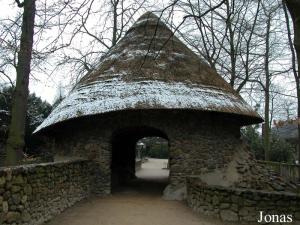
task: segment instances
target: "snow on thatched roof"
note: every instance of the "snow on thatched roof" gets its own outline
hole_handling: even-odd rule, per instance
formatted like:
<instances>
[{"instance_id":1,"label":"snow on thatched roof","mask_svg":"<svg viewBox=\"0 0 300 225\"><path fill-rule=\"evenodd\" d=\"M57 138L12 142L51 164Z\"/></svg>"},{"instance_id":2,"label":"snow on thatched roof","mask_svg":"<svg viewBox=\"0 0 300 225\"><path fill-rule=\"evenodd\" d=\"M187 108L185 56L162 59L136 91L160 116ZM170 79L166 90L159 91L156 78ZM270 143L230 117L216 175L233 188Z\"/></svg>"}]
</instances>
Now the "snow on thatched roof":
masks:
<instances>
[{"instance_id":1,"label":"snow on thatched roof","mask_svg":"<svg viewBox=\"0 0 300 225\"><path fill-rule=\"evenodd\" d=\"M260 116L248 106L246 102L213 70L179 40L163 22L159 21L158 17L151 13L146 13L130 28L122 40L115 46L102 58L98 69L82 78L66 98L58 105L44 122L37 128L36 132L53 124L78 117L128 109L189 109L230 113L245 117L248 124L261 121Z\"/></svg>"}]
</instances>

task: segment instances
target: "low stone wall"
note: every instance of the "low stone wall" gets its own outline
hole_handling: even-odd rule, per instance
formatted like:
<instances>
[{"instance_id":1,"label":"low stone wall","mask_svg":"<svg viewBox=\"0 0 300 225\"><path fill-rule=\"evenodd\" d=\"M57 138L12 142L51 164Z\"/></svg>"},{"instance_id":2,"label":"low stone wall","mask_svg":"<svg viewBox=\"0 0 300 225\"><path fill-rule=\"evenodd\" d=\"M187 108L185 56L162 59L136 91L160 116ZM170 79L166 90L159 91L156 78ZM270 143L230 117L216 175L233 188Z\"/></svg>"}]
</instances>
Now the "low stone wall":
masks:
<instances>
[{"instance_id":1,"label":"low stone wall","mask_svg":"<svg viewBox=\"0 0 300 225\"><path fill-rule=\"evenodd\" d=\"M202 185L197 177L187 177L187 201L189 206L196 211L203 214L216 216L225 221L232 221L248 223L257 223L260 217L260 212L263 211L263 215L269 214L273 215L277 215L283 219L284 216L287 221L287 215L291 215L293 222L288 224L299 224L300 220L300 194L295 194L283 192L271 192L254 190L240 189L234 189L218 186L208 186ZM267 220L271 218L270 216L266 216Z\"/></svg>"},{"instance_id":2,"label":"low stone wall","mask_svg":"<svg viewBox=\"0 0 300 225\"><path fill-rule=\"evenodd\" d=\"M92 190L91 180L93 175L93 162L85 160L74 160L69 161L28 165L8 168L0 167L0 224L7 225L38 225L50 219L55 215L58 214L78 201L89 196Z\"/></svg>"},{"instance_id":3,"label":"low stone wall","mask_svg":"<svg viewBox=\"0 0 300 225\"><path fill-rule=\"evenodd\" d=\"M283 163L266 161L258 161L258 163L262 164L268 168L276 172L282 176L283 177L289 180L300 183L300 165L294 164Z\"/></svg>"}]
</instances>

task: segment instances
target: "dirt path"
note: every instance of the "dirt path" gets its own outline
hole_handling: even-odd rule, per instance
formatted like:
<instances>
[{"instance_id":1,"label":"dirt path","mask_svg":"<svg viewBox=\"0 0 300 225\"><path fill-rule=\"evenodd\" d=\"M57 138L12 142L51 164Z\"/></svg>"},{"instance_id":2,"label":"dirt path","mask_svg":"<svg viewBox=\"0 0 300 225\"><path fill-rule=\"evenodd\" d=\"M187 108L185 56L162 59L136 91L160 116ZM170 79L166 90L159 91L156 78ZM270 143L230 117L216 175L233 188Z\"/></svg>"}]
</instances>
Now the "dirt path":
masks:
<instances>
[{"instance_id":1,"label":"dirt path","mask_svg":"<svg viewBox=\"0 0 300 225\"><path fill-rule=\"evenodd\" d=\"M104 198L91 198L77 204L46 224L49 225L225 225L228 224L215 219L202 216L195 213L182 202L174 201L166 201L161 198L161 193L166 184L165 182L168 175L168 171L160 168L166 166L163 161L150 159L149 162L143 165L142 170L137 173L139 179L128 186L122 188L112 195Z\"/></svg>"}]
</instances>

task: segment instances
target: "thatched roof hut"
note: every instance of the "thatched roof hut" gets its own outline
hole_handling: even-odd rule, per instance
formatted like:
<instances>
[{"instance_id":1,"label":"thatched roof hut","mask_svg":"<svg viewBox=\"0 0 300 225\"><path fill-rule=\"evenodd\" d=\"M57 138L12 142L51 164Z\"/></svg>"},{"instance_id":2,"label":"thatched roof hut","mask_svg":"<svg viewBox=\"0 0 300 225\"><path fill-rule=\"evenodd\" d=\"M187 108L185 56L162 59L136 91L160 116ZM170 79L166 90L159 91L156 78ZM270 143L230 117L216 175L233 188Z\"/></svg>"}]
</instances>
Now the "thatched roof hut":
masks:
<instances>
[{"instance_id":1,"label":"thatched roof hut","mask_svg":"<svg viewBox=\"0 0 300 225\"><path fill-rule=\"evenodd\" d=\"M184 109L228 113L238 116L242 125L261 122L261 118L233 89L226 81L205 63L191 50L180 41L164 23L160 21L158 17L152 13L146 13L130 28L122 40L102 58L99 68L83 77L64 100L57 106L46 120L38 127L36 131L66 120L92 115L121 110L144 109Z\"/></svg>"},{"instance_id":2,"label":"thatched roof hut","mask_svg":"<svg viewBox=\"0 0 300 225\"><path fill-rule=\"evenodd\" d=\"M96 163L95 188L95 194L109 194L115 185L133 177L135 173L135 152L138 141L145 137L159 137L165 139L168 143L170 174L165 196L172 199L184 198L186 177L192 175L201 175L204 183L209 185L216 184L231 187L244 187L258 189L269 187L272 181L268 172L259 177L256 176L264 170L256 167L252 156L240 138L240 126L261 122L261 118L226 81L205 63L173 34L171 30L152 13L146 13L130 28L126 34L101 60L96 70L88 74L81 79L66 98L55 108L47 119L37 128L36 133L45 138L46 148L54 155L58 157L81 157L92 160Z\"/></svg>"}]
</instances>

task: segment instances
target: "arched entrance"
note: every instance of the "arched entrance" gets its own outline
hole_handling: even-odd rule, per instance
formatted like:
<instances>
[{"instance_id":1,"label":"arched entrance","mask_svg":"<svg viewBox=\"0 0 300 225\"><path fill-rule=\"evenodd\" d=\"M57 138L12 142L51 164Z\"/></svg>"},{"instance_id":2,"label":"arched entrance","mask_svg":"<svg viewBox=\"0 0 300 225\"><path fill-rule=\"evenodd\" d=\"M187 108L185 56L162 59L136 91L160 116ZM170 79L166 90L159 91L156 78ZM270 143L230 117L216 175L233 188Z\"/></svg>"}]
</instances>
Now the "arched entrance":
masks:
<instances>
[{"instance_id":1,"label":"arched entrance","mask_svg":"<svg viewBox=\"0 0 300 225\"><path fill-rule=\"evenodd\" d=\"M169 141L167 136L165 132L156 128L145 126L140 126L138 127L128 127L120 129L114 132L112 138L111 142L112 146L111 171L111 184L112 192L114 192L120 188L120 187L125 186L137 178L136 175L136 162L137 156L140 156L138 152L138 141L146 137L148 138L153 137L164 139L169 145Z\"/></svg>"}]
</instances>

